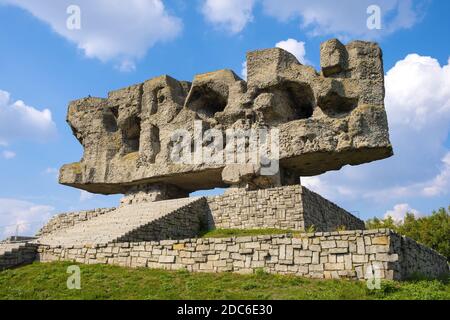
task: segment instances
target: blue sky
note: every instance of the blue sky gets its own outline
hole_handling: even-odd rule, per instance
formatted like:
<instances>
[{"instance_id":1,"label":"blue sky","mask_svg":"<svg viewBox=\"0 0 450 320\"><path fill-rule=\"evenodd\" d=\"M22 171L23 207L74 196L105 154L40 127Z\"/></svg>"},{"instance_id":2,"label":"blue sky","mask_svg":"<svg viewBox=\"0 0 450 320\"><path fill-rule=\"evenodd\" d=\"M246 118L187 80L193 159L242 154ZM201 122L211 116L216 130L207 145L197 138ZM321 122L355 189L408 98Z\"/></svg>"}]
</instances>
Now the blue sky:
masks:
<instances>
[{"instance_id":1,"label":"blue sky","mask_svg":"<svg viewBox=\"0 0 450 320\"><path fill-rule=\"evenodd\" d=\"M17 223L34 223L25 234L56 213L117 205L120 196L92 196L57 183L57 170L62 164L78 161L83 151L65 122L68 101L89 95L104 97L109 91L143 81L162 74L168 74L180 80L191 80L195 74L226 68L241 74L246 51L271 47L278 44L318 68L320 42L336 36L345 42L355 39L378 41L384 51L387 91L386 104L396 156L390 159L357 167L350 167L318 177L304 179L305 185L364 218L389 214L399 218L408 210L421 215L430 213L434 209L450 205L450 43L449 39L450 21L442 14L450 11L450 2L435 0L367 1L363 0L345 1L261 0L226 1L222 0L172 1L61 0L57 2L49 0L0 0L0 182L0 227ZM365 26L368 16L366 9L371 3L381 7L382 30L370 30ZM66 30L67 8L72 3L81 8L81 30ZM0 235L10 229L0 228Z\"/></svg>"}]
</instances>

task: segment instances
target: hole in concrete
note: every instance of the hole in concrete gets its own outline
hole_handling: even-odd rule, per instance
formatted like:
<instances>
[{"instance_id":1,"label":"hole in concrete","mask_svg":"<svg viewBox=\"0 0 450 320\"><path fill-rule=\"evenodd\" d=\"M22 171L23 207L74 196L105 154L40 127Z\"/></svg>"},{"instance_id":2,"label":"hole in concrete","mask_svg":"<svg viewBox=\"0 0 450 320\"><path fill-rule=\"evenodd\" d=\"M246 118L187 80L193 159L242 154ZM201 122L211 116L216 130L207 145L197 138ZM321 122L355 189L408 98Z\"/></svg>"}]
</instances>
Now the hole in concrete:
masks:
<instances>
[{"instance_id":1,"label":"hole in concrete","mask_svg":"<svg viewBox=\"0 0 450 320\"><path fill-rule=\"evenodd\" d=\"M161 150L160 137L160 132L159 127L155 126L151 126L150 138L149 162L154 163L155 161L157 156Z\"/></svg>"},{"instance_id":2,"label":"hole in concrete","mask_svg":"<svg viewBox=\"0 0 450 320\"><path fill-rule=\"evenodd\" d=\"M292 102L293 106L295 110L295 115L293 120L300 119L306 119L312 117L314 108L314 93L309 85L293 82L288 82L284 84L286 88L286 92Z\"/></svg>"},{"instance_id":3,"label":"hole in concrete","mask_svg":"<svg viewBox=\"0 0 450 320\"><path fill-rule=\"evenodd\" d=\"M165 102L166 98L164 94L159 91L158 94L157 100L158 98L158 103L161 104Z\"/></svg>"},{"instance_id":4,"label":"hole in concrete","mask_svg":"<svg viewBox=\"0 0 450 320\"><path fill-rule=\"evenodd\" d=\"M116 132L118 129L117 121L118 113L118 108L115 108L107 107L103 109L103 124L106 131L111 132Z\"/></svg>"},{"instance_id":5,"label":"hole in concrete","mask_svg":"<svg viewBox=\"0 0 450 320\"><path fill-rule=\"evenodd\" d=\"M195 87L192 92L189 100L188 107L190 109L197 112L199 115L203 115L207 117L212 117L218 112L223 112L227 104L228 96L228 88L220 88L220 91L206 85L202 85L204 86ZM221 92L227 92L226 96Z\"/></svg>"},{"instance_id":6,"label":"hole in concrete","mask_svg":"<svg viewBox=\"0 0 450 320\"><path fill-rule=\"evenodd\" d=\"M325 114L331 117L345 116L358 106L358 98L341 97L337 92L332 92L327 95L319 99L318 105Z\"/></svg>"},{"instance_id":7,"label":"hole in concrete","mask_svg":"<svg viewBox=\"0 0 450 320\"><path fill-rule=\"evenodd\" d=\"M122 130L123 143L124 147L123 152L125 154L131 153L139 151L140 143L141 122L139 118L134 116L127 119L123 124L121 128Z\"/></svg>"},{"instance_id":8,"label":"hole in concrete","mask_svg":"<svg viewBox=\"0 0 450 320\"><path fill-rule=\"evenodd\" d=\"M266 123L273 124L281 123L295 120L311 118L313 114L315 103L314 93L308 84L287 81L268 88L267 88L259 93L259 97L255 101L260 97L262 98L262 104L266 103L261 110L263 112ZM269 93L270 97L263 97L260 95Z\"/></svg>"}]
</instances>

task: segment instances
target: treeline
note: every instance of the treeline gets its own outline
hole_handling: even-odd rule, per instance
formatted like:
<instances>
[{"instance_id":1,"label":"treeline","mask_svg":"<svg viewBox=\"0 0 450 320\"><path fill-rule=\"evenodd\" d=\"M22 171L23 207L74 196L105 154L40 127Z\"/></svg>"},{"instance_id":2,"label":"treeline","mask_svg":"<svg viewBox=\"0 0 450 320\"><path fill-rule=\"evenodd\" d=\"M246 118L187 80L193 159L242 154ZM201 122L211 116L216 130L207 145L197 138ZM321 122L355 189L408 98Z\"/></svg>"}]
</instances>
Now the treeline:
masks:
<instances>
[{"instance_id":1,"label":"treeline","mask_svg":"<svg viewBox=\"0 0 450 320\"><path fill-rule=\"evenodd\" d=\"M437 251L446 256L450 262L450 205L447 210L443 208L433 212L432 215L424 217L416 218L413 213L408 213L401 223L395 223L391 216L385 219L374 218L366 221L366 229L388 228L393 230L400 234L411 238Z\"/></svg>"}]
</instances>

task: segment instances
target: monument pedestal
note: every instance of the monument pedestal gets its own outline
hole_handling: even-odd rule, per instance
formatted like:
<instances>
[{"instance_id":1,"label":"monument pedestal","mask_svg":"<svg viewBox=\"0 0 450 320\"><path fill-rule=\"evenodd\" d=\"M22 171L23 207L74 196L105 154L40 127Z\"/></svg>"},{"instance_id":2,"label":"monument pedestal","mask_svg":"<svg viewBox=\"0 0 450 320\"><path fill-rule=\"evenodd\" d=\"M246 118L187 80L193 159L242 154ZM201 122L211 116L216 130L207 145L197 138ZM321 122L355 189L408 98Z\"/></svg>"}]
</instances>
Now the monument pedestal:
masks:
<instances>
[{"instance_id":1,"label":"monument pedestal","mask_svg":"<svg viewBox=\"0 0 450 320\"><path fill-rule=\"evenodd\" d=\"M137 185L130 188L128 192L126 192L121 200L121 206L149 202L153 202L172 199L185 198L189 197L189 192L175 186L163 183L154 183L156 184L141 185Z\"/></svg>"}]
</instances>

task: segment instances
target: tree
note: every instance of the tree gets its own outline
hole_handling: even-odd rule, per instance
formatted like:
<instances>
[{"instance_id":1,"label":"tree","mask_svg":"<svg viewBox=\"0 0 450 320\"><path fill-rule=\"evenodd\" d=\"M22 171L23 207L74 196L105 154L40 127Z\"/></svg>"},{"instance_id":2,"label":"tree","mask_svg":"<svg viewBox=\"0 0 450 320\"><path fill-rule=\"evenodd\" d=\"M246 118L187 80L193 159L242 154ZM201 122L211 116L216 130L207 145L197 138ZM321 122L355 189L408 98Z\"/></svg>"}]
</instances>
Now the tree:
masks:
<instances>
[{"instance_id":1,"label":"tree","mask_svg":"<svg viewBox=\"0 0 450 320\"><path fill-rule=\"evenodd\" d=\"M388 217L384 219L380 219L376 217L373 218L366 221L366 229L376 229L385 228L390 229L397 230L397 226L391 216L388 216Z\"/></svg>"},{"instance_id":2,"label":"tree","mask_svg":"<svg viewBox=\"0 0 450 320\"><path fill-rule=\"evenodd\" d=\"M450 262L450 205L448 209L442 208L437 211L435 211L429 216L417 218L411 213L407 213L403 221L399 223L395 223L391 216L384 219L375 218L367 220L366 229L389 228L403 235L413 239L437 251L446 256Z\"/></svg>"}]
</instances>

